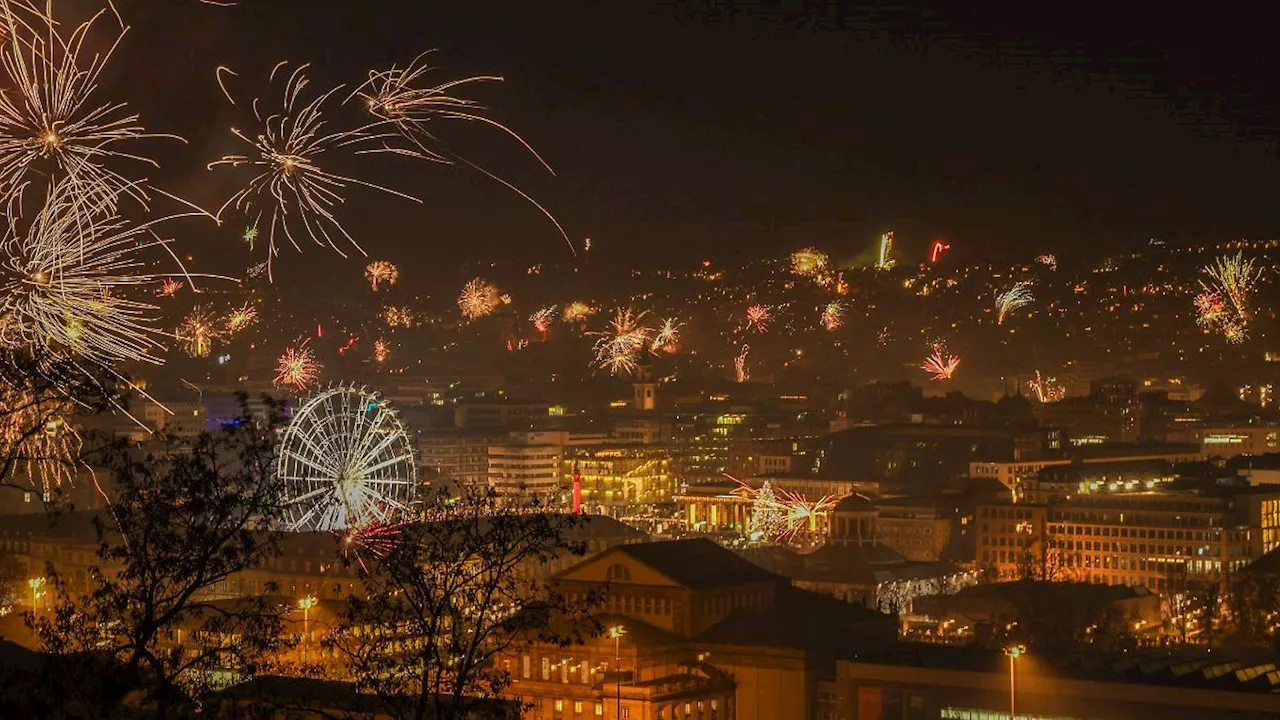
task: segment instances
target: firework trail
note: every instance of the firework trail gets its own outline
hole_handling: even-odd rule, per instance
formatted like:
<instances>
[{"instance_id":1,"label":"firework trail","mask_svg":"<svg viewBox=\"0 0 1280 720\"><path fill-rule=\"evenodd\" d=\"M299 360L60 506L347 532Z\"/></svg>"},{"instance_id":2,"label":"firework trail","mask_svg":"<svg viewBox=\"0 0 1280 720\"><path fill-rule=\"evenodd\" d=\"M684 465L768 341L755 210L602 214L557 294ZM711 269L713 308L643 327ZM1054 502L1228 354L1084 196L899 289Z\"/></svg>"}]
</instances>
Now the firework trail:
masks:
<instances>
[{"instance_id":1,"label":"firework trail","mask_svg":"<svg viewBox=\"0 0 1280 720\"><path fill-rule=\"evenodd\" d=\"M822 316L821 321L824 328L829 331L833 331L839 328L843 322L843 305L838 301L832 301L825 306Z\"/></svg>"},{"instance_id":2,"label":"firework trail","mask_svg":"<svg viewBox=\"0 0 1280 720\"><path fill-rule=\"evenodd\" d=\"M214 314L206 308L196 306L175 331L175 335L186 353L192 357L201 358L208 357L211 353L213 340L219 337Z\"/></svg>"},{"instance_id":3,"label":"firework trail","mask_svg":"<svg viewBox=\"0 0 1280 720\"><path fill-rule=\"evenodd\" d=\"M458 300L458 304L464 319L470 321L478 319L493 313L502 301L498 290L495 286L480 278L475 278L465 283Z\"/></svg>"},{"instance_id":4,"label":"firework trail","mask_svg":"<svg viewBox=\"0 0 1280 720\"><path fill-rule=\"evenodd\" d=\"M63 37L48 5L46 13L32 12L32 5L5 0L0 3L0 31L6 36L0 48L0 71L6 92L0 94L0 185L10 191L37 174L48 175L68 181L82 197L95 202L130 195L145 205L148 198L139 181L130 181L104 164L112 160L125 160L156 166L155 161L134 153L117 150L119 143L146 138L182 139L172 135L148 133L124 103L94 101L101 74L127 31L123 25L104 51L86 58L85 46L94 26L107 12L104 8Z\"/></svg>"},{"instance_id":5,"label":"firework trail","mask_svg":"<svg viewBox=\"0 0 1280 720\"><path fill-rule=\"evenodd\" d=\"M746 329L755 329L758 333L763 333L767 331L769 322L772 318L771 312L769 306L757 305L752 305L747 308L746 313L747 322Z\"/></svg>"},{"instance_id":6,"label":"firework trail","mask_svg":"<svg viewBox=\"0 0 1280 720\"><path fill-rule=\"evenodd\" d=\"M739 383L743 383L749 380L750 374L746 364L749 352L749 345L744 344L738 356L736 356L734 361L736 381Z\"/></svg>"},{"instance_id":7,"label":"firework trail","mask_svg":"<svg viewBox=\"0 0 1280 720\"><path fill-rule=\"evenodd\" d=\"M310 337L300 343L295 347L288 347L277 363L277 373L273 381L275 386L279 388L290 388L301 391L306 389L319 378L323 366L316 360L313 350L309 347Z\"/></svg>"},{"instance_id":8,"label":"firework trail","mask_svg":"<svg viewBox=\"0 0 1280 720\"><path fill-rule=\"evenodd\" d=\"M278 112L264 113L260 98L251 103L258 133L253 137L233 127L232 134L253 149L247 154L229 154L209 164L210 169L221 166L251 168L256 174L217 211L220 219L229 208L253 217L253 228L265 221L268 232L268 276L279 250L279 243L285 239L299 252L303 251L298 239L309 239L317 245L327 246L346 258L339 240L344 240L364 255L364 251L335 216L336 207L345 201L345 190L354 184L418 202L422 200L387 187L328 171L319 165L320 157L346 151L354 153L397 152L383 142L390 136L370 128L328 132L326 110L343 86L338 86L314 96L308 92L307 63L285 74L286 60L273 69L268 80L274 84L278 75L286 75L282 104ZM226 98L236 105L223 80L223 74L236 75L229 68L219 67L216 76Z\"/></svg>"},{"instance_id":9,"label":"firework trail","mask_svg":"<svg viewBox=\"0 0 1280 720\"><path fill-rule=\"evenodd\" d=\"M233 334L245 329L255 324L258 318L258 311L247 301L242 307L232 310L227 316L225 322L225 326L227 334Z\"/></svg>"},{"instance_id":10,"label":"firework trail","mask_svg":"<svg viewBox=\"0 0 1280 720\"><path fill-rule=\"evenodd\" d=\"M548 306L537 311L530 316L529 320L538 332L545 336L555 318L556 310L555 306Z\"/></svg>"},{"instance_id":11,"label":"firework trail","mask_svg":"<svg viewBox=\"0 0 1280 720\"><path fill-rule=\"evenodd\" d=\"M961 363L961 357L948 354L945 348L939 345L935 345L932 354L926 358L920 367L931 375L931 381L944 381L952 379L954 373Z\"/></svg>"},{"instance_id":12,"label":"firework trail","mask_svg":"<svg viewBox=\"0 0 1280 720\"><path fill-rule=\"evenodd\" d=\"M1034 378L1028 381L1028 386L1035 394L1039 402L1044 403L1056 402L1062 400L1065 396L1066 392L1065 388L1058 384L1054 377L1043 377L1037 369Z\"/></svg>"},{"instance_id":13,"label":"firework trail","mask_svg":"<svg viewBox=\"0 0 1280 720\"><path fill-rule=\"evenodd\" d=\"M678 346L679 338L679 329L682 325L674 321L674 319L665 319L654 334L650 347L650 351L655 354L661 351L670 352L674 352Z\"/></svg>"},{"instance_id":14,"label":"firework trail","mask_svg":"<svg viewBox=\"0 0 1280 720\"><path fill-rule=\"evenodd\" d=\"M615 375L630 375L636 372L639 366L639 356L642 350L650 346L652 331L640 323L647 316L647 312L636 313L630 308L619 308L608 330L594 334L601 338L595 343L596 363L600 368L608 370Z\"/></svg>"},{"instance_id":15,"label":"firework trail","mask_svg":"<svg viewBox=\"0 0 1280 720\"><path fill-rule=\"evenodd\" d=\"M399 273L398 269L393 263L383 260L370 262L366 267L365 272L365 278L371 285L374 292L378 291L380 284L384 283L389 286L394 284L398 281Z\"/></svg>"},{"instance_id":16,"label":"firework trail","mask_svg":"<svg viewBox=\"0 0 1280 720\"><path fill-rule=\"evenodd\" d=\"M419 56L405 67L394 66L389 70L369 72L367 81L352 94L363 99L369 112L382 123L388 123L417 149L413 154L424 159L445 164L463 164L499 183L518 195L538 210L553 224L576 257L577 251L567 234L553 214L518 187L480 166L453 152L432 133L430 124L448 120L459 120L484 124L499 130L513 139L551 174L556 174L531 145L508 127L484 115L486 108L476 102L451 94L457 89L474 83L502 82L501 76L478 76L450 79L433 85L422 81L434 68L425 61L430 51ZM589 240L585 249L589 250Z\"/></svg>"},{"instance_id":17,"label":"firework trail","mask_svg":"<svg viewBox=\"0 0 1280 720\"><path fill-rule=\"evenodd\" d=\"M1031 292L1032 283L1028 281L1021 281L1014 284L1010 289L995 296L995 304L998 324L1003 324L1005 318L1012 312L1031 303L1034 299Z\"/></svg>"},{"instance_id":18,"label":"firework trail","mask_svg":"<svg viewBox=\"0 0 1280 720\"><path fill-rule=\"evenodd\" d=\"M372 520L366 524L341 531L343 557L349 559L354 558L364 571L369 572L364 557L365 552L377 558L383 558L392 552L400 542L403 528L415 521L408 521L396 523L387 523L376 520Z\"/></svg>"}]
</instances>

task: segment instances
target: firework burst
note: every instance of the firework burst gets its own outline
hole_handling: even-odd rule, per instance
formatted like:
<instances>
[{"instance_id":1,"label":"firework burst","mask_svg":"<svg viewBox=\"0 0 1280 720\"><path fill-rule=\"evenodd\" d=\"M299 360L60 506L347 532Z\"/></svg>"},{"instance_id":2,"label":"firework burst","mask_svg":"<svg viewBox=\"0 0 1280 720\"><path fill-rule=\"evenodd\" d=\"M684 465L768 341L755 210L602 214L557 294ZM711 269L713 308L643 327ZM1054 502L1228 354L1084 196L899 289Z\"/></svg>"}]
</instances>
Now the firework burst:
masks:
<instances>
[{"instance_id":1,"label":"firework burst","mask_svg":"<svg viewBox=\"0 0 1280 720\"><path fill-rule=\"evenodd\" d=\"M36 172L66 179L81 197L103 202L127 193L145 204L147 197L141 186L106 166L107 161L126 160L156 166L155 162L138 154L116 150L120 143L139 139L177 136L147 133L124 103L94 100L101 74L128 29L122 26L103 51L86 58L85 48L95 24L108 12L104 8L63 37L48 5L46 13L31 13L29 3L0 2L0 25L6 38L0 50L0 70L5 76L6 93L0 94L0 185L15 189Z\"/></svg>"},{"instance_id":2,"label":"firework burst","mask_svg":"<svg viewBox=\"0 0 1280 720\"><path fill-rule=\"evenodd\" d=\"M562 318L566 323L577 322L584 322L595 311L587 304L580 301L575 301L566 305L562 314Z\"/></svg>"},{"instance_id":3,"label":"firework burst","mask_svg":"<svg viewBox=\"0 0 1280 720\"><path fill-rule=\"evenodd\" d=\"M374 292L378 291L380 284L393 285L398 281L399 273L398 269L393 263L383 260L370 262L366 267L365 272L365 278L371 285Z\"/></svg>"},{"instance_id":4,"label":"firework burst","mask_svg":"<svg viewBox=\"0 0 1280 720\"><path fill-rule=\"evenodd\" d=\"M79 195L76 185L66 181L53 184L34 218L27 224L21 219L22 187L9 198L9 225L4 242L4 258L0 265L0 346L25 350L32 356L50 355L70 359L79 367L81 360L108 370L121 360L160 364L158 336L165 334L156 327L156 306L130 299L116 290L161 285L162 276L147 273L141 251L159 247L172 257L167 241L154 238L154 226L170 217L130 226L116 214L114 200Z\"/></svg>"},{"instance_id":5,"label":"firework burst","mask_svg":"<svg viewBox=\"0 0 1280 720\"><path fill-rule=\"evenodd\" d=\"M421 55L405 67L394 66L389 70L369 72L368 80L352 95L363 99L370 113L381 122L389 124L414 146L416 156L435 162L447 164L463 164L499 183L518 195L542 213L554 226L574 254L576 249L563 228L551 212L513 184L450 150L431 130L431 126L447 120L456 120L483 124L498 129L516 141L551 175L555 173L532 146L507 126L484 115L487 109L476 102L453 94L458 89L471 84L503 81L501 76L478 76L450 79L434 84L423 81L435 69L426 62L429 52ZM589 250L589 239L585 249Z\"/></svg>"},{"instance_id":6,"label":"firework burst","mask_svg":"<svg viewBox=\"0 0 1280 720\"><path fill-rule=\"evenodd\" d=\"M294 347L288 347L277 363L277 373L273 382L277 388L289 388L300 391L305 390L318 379L322 368L309 345L309 338Z\"/></svg>"},{"instance_id":7,"label":"firework burst","mask_svg":"<svg viewBox=\"0 0 1280 720\"><path fill-rule=\"evenodd\" d=\"M409 328L413 326L414 322L414 314L410 307L404 306L388 306L382 310L382 319L390 328Z\"/></svg>"},{"instance_id":8,"label":"firework burst","mask_svg":"<svg viewBox=\"0 0 1280 720\"><path fill-rule=\"evenodd\" d=\"M399 544L404 527L412 523L413 521L390 523L374 520L363 525L349 528L340 532L342 539L342 554L347 560L354 559L366 573L369 569L365 561L366 553L376 558L382 558L391 553Z\"/></svg>"},{"instance_id":9,"label":"firework burst","mask_svg":"<svg viewBox=\"0 0 1280 720\"><path fill-rule=\"evenodd\" d=\"M832 301L825 306L822 316L821 321L824 328L829 331L833 331L839 328L843 322L843 305L838 301Z\"/></svg>"},{"instance_id":10,"label":"firework burst","mask_svg":"<svg viewBox=\"0 0 1280 720\"><path fill-rule=\"evenodd\" d=\"M158 297L166 297L171 298L176 296L177 294L185 285L183 281L173 278L166 278L161 283L160 289L155 292Z\"/></svg>"},{"instance_id":11,"label":"firework burst","mask_svg":"<svg viewBox=\"0 0 1280 720\"><path fill-rule=\"evenodd\" d=\"M339 221L334 211L346 200L344 193L351 185L362 186L421 203L419 199L384 186L328 171L319 165L320 157L343 151L358 153L397 152L384 143L389 135L365 129L329 132L326 111L342 85L313 96L309 91L306 63L289 72L285 71L288 61L277 64L268 80L275 84L277 76L286 76L281 109L269 113L264 111L260 98L251 103L258 134L252 136L232 127L233 135L252 148L249 153L225 155L207 166L248 167L255 172L246 185L225 202L217 214L220 219L229 208L253 217L252 228L266 222L268 273L284 239L301 253L299 239L307 238L318 245L329 247L345 258L343 239L363 255L364 251ZM223 74L236 75L229 68L219 67L217 77L226 98L236 105L223 80Z\"/></svg>"},{"instance_id":12,"label":"firework burst","mask_svg":"<svg viewBox=\"0 0 1280 720\"><path fill-rule=\"evenodd\" d=\"M1201 281L1202 291L1195 299L1197 322L1201 327L1221 333L1230 343L1239 344L1247 338L1251 313L1250 302L1255 288L1262 274L1252 259L1245 260L1241 252L1233 256L1226 256L1219 258L1204 270L1212 282Z\"/></svg>"},{"instance_id":13,"label":"firework burst","mask_svg":"<svg viewBox=\"0 0 1280 720\"><path fill-rule=\"evenodd\" d=\"M764 539L771 542L786 542L796 539L798 535L807 533L812 535L821 532L820 524L835 507L837 497L827 494L814 502L803 496L775 486L756 488L731 475L724 476L739 485L730 491L731 494L751 501L753 509L760 509L779 518L770 529L770 536Z\"/></svg>"},{"instance_id":14,"label":"firework burst","mask_svg":"<svg viewBox=\"0 0 1280 720\"><path fill-rule=\"evenodd\" d=\"M1058 267L1058 260L1055 254L1043 254L1036 257L1036 262L1047 267L1052 271L1056 271Z\"/></svg>"},{"instance_id":15,"label":"firework burst","mask_svg":"<svg viewBox=\"0 0 1280 720\"><path fill-rule=\"evenodd\" d=\"M545 337L556 315L556 309L553 305L541 309L532 314L529 319L535 329Z\"/></svg>"},{"instance_id":16,"label":"firework burst","mask_svg":"<svg viewBox=\"0 0 1280 720\"><path fill-rule=\"evenodd\" d=\"M636 313L630 308L619 308L606 331L594 334L600 336L595 345L597 366L615 375L632 375L638 370L640 352L651 345L651 330L643 325L641 321L647 316L647 312Z\"/></svg>"},{"instance_id":17,"label":"firework burst","mask_svg":"<svg viewBox=\"0 0 1280 720\"><path fill-rule=\"evenodd\" d=\"M1058 383L1054 377L1045 377L1037 370L1033 379L1028 380L1027 384L1034 394L1039 402L1044 403L1057 402L1065 398L1066 389Z\"/></svg>"},{"instance_id":18,"label":"firework burst","mask_svg":"<svg viewBox=\"0 0 1280 720\"><path fill-rule=\"evenodd\" d=\"M952 379L961 362L961 357L950 355L942 345L934 345L932 354L926 358L920 367L931 375L931 381L944 381Z\"/></svg>"},{"instance_id":19,"label":"firework burst","mask_svg":"<svg viewBox=\"0 0 1280 720\"><path fill-rule=\"evenodd\" d=\"M827 255L813 248L804 248L791 254L790 258L792 273L803 276L816 276L822 273L828 267L829 259Z\"/></svg>"},{"instance_id":20,"label":"firework burst","mask_svg":"<svg viewBox=\"0 0 1280 720\"><path fill-rule=\"evenodd\" d=\"M175 332L175 336L189 356L199 358L207 357L211 354L213 340L220 336L214 314L207 309L197 305L178 327Z\"/></svg>"},{"instance_id":21,"label":"firework burst","mask_svg":"<svg viewBox=\"0 0 1280 720\"><path fill-rule=\"evenodd\" d=\"M80 434L67 420L75 411L74 402L67 398L38 391L27 377L14 384L6 382L0 386L0 447L5 457L22 464L33 487L38 487L46 497L54 488L72 482L83 444Z\"/></svg>"},{"instance_id":22,"label":"firework burst","mask_svg":"<svg viewBox=\"0 0 1280 720\"><path fill-rule=\"evenodd\" d=\"M758 333L763 333L767 331L769 323L772 318L771 310L768 306L760 305L752 305L747 308L746 313L747 324L746 329L755 329Z\"/></svg>"},{"instance_id":23,"label":"firework burst","mask_svg":"<svg viewBox=\"0 0 1280 720\"><path fill-rule=\"evenodd\" d=\"M995 297L995 305L997 312L997 323L1001 325L1010 313L1031 303L1034 299L1031 291L1032 283L1028 281L1019 281L1006 291L997 293Z\"/></svg>"},{"instance_id":24,"label":"firework burst","mask_svg":"<svg viewBox=\"0 0 1280 720\"><path fill-rule=\"evenodd\" d=\"M498 289L490 283L480 278L474 278L465 284L459 297L458 304L464 319L470 321L484 317L493 313L502 302Z\"/></svg>"},{"instance_id":25,"label":"firework burst","mask_svg":"<svg viewBox=\"0 0 1280 720\"><path fill-rule=\"evenodd\" d=\"M679 331L681 324L670 318L664 320L654 333L650 348L651 353L666 352L671 353L676 351L679 341Z\"/></svg>"},{"instance_id":26,"label":"firework burst","mask_svg":"<svg viewBox=\"0 0 1280 720\"><path fill-rule=\"evenodd\" d=\"M229 312L225 320L226 333L234 334L255 324L258 318L258 314L257 309L247 302L243 306L236 308Z\"/></svg>"},{"instance_id":27,"label":"firework burst","mask_svg":"<svg viewBox=\"0 0 1280 720\"><path fill-rule=\"evenodd\" d=\"M373 348L375 361L380 364L386 361L390 354L390 346L382 339L380 338L374 341Z\"/></svg>"}]
</instances>

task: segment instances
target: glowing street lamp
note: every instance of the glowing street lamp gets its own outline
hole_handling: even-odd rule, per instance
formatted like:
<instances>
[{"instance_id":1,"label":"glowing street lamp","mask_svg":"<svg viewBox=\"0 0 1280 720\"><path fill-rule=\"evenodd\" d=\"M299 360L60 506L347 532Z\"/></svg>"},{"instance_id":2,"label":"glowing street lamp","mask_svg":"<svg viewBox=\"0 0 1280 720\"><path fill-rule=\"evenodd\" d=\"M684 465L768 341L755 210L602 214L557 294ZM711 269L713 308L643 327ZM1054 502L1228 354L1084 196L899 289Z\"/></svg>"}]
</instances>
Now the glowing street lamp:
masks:
<instances>
[{"instance_id":1,"label":"glowing street lamp","mask_svg":"<svg viewBox=\"0 0 1280 720\"><path fill-rule=\"evenodd\" d=\"M608 632L610 637L613 638L615 645L615 673L617 674L616 681L616 717L621 719L621 680L620 655L620 638L627 633L624 625L614 625L609 627Z\"/></svg>"},{"instance_id":2,"label":"glowing street lamp","mask_svg":"<svg viewBox=\"0 0 1280 720\"><path fill-rule=\"evenodd\" d=\"M43 589L46 583L46 577L33 577L28 580L28 585L31 590L32 596L32 607L33 611L38 610L39 600L44 594Z\"/></svg>"},{"instance_id":3,"label":"glowing street lamp","mask_svg":"<svg viewBox=\"0 0 1280 720\"><path fill-rule=\"evenodd\" d=\"M1019 644L1005 648L1005 654L1009 657L1010 667L1010 716L1011 720L1016 720L1016 662L1019 657L1026 653L1026 646Z\"/></svg>"},{"instance_id":4,"label":"glowing street lamp","mask_svg":"<svg viewBox=\"0 0 1280 720\"><path fill-rule=\"evenodd\" d=\"M307 661L307 649L309 642L309 611L317 602L317 598L313 595L298 599L298 607L304 611L304 634L302 652L304 665Z\"/></svg>"}]
</instances>

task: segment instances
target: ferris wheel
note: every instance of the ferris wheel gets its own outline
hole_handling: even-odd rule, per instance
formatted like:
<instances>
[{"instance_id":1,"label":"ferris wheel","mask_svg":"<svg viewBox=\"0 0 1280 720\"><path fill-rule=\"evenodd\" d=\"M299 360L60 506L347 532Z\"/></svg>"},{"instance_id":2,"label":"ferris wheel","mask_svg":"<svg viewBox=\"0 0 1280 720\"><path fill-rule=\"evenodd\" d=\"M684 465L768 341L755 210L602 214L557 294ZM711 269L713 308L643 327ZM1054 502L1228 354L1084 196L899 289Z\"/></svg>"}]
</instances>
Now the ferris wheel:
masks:
<instances>
[{"instance_id":1,"label":"ferris wheel","mask_svg":"<svg viewBox=\"0 0 1280 720\"><path fill-rule=\"evenodd\" d=\"M296 411L283 436L277 466L277 478L282 485L285 528L295 531L328 531L405 521L411 516L417 488L416 468L411 439L396 413L377 392L354 385L338 384L319 390Z\"/></svg>"}]
</instances>

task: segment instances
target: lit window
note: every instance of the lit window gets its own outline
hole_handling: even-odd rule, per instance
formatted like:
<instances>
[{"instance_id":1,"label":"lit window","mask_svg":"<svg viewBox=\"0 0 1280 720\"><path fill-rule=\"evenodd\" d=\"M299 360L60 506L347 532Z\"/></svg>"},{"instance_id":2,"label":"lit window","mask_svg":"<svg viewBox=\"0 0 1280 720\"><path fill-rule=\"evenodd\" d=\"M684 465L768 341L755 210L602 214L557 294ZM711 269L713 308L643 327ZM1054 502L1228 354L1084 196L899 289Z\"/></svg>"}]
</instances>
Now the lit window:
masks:
<instances>
[{"instance_id":1,"label":"lit window","mask_svg":"<svg viewBox=\"0 0 1280 720\"><path fill-rule=\"evenodd\" d=\"M563 712L563 700L558 699L554 701L554 708L555 712Z\"/></svg>"},{"instance_id":2,"label":"lit window","mask_svg":"<svg viewBox=\"0 0 1280 720\"><path fill-rule=\"evenodd\" d=\"M603 716L604 712L604 705L601 703L594 703L594 714L599 717L599 716Z\"/></svg>"},{"instance_id":3,"label":"lit window","mask_svg":"<svg viewBox=\"0 0 1280 720\"><path fill-rule=\"evenodd\" d=\"M576 714L581 714L583 710L583 705L582 701L574 701L573 708L573 712Z\"/></svg>"}]
</instances>

